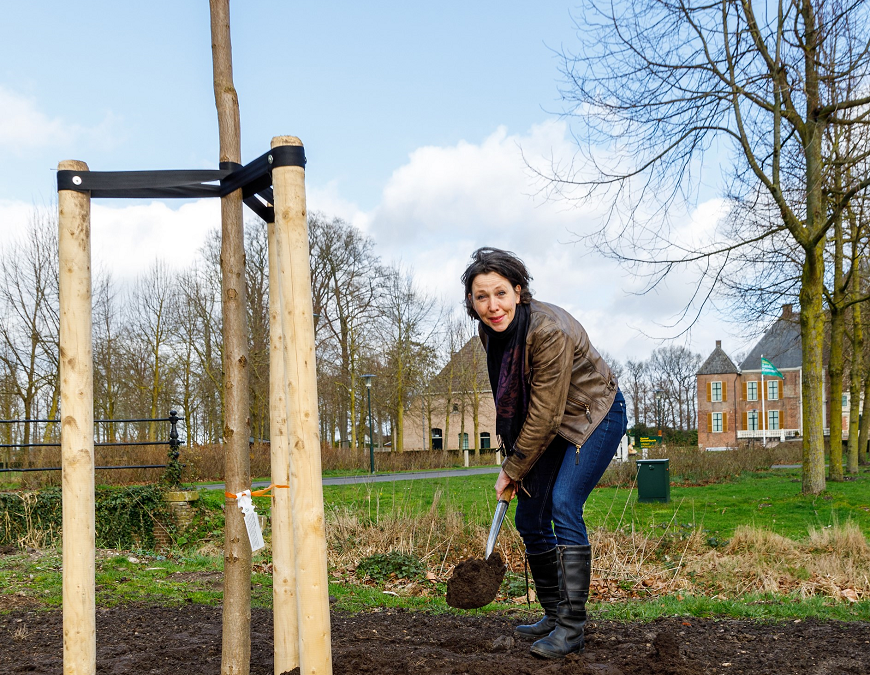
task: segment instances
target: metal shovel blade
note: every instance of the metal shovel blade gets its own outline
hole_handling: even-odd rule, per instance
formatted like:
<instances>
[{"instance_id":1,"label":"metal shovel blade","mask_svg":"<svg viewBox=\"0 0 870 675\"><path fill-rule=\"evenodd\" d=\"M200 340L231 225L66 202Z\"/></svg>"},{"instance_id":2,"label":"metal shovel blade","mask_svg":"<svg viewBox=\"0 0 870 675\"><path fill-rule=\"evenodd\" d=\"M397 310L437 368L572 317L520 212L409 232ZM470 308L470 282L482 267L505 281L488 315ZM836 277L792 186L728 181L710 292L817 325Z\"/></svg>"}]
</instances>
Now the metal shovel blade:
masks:
<instances>
[{"instance_id":1,"label":"metal shovel blade","mask_svg":"<svg viewBox=\"0 0 870 675\"><path fill-rule=\"evenodd\" d=\"M502 494L508 498L497 501L497 504L487 540L485 556L484 560L488 560L494 549L496 541L502 525L510 500L513 495L513 487L508 487Z\"/></svg>"}]
</instances>

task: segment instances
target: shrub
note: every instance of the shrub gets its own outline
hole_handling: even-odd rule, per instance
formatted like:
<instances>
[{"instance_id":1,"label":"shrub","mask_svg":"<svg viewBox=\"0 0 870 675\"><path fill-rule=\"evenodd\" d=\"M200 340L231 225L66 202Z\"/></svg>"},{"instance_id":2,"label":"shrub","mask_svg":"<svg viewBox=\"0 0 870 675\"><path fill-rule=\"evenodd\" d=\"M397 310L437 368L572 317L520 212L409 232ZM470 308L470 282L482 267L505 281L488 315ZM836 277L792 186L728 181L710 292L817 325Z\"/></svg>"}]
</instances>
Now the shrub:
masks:
<instances>
[{"instance_id":1,"label":"shrub","mask_svg":"<svg viewBox=\"0 0 870 675\"><path fill-rule=\"evenodd\" d=\"M357 577L367 577L375 581L381 582L389 578L413 579L421 575L425 569L423 562L416 556L395 551L384 554L377 554L369 556L361 560L356 569Z\"/></svg>"},{"instance_id":2,"label":"shrub","mask_svg":"<svg viewBox=\"0 0 870 675\"><path fill-rule=\"evenodd\" d=\"M110 548L154 548L154 521L169 522L166 506L162 499L162 489L156 486L132 486L128 487L98 487L95 492L95 508L96 546ZM62 496L60 488L52 487L36 492L12 492L0 493L0 544L11 544L31 546L44 546L56 543L60 536L62 527Z\"/></svg>"}]
</instances>

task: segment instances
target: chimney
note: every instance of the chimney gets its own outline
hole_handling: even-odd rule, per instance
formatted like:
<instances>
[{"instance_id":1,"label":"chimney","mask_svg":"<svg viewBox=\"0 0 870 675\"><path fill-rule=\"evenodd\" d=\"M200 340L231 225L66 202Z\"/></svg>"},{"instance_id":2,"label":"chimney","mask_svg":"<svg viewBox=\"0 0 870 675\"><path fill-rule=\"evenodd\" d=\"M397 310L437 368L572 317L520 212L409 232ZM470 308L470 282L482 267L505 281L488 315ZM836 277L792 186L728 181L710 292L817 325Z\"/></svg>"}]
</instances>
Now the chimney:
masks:
<instances>
[{"instance_id":1,"label":"chimney","mask_svg":"<svg viewBox=\"0 0 870 675\"><path fill-rule=\"evenodd\" d=\"M717 349L721 349L721 340L716 340L716 347Z\"/></svg>"},{"instance_id":2,"label":"chimney","mask_svg":"<svg viewBox=\"0 0 870 675\"><path fill-rule=\"evenodd\" d=\"M793 310L793 306L790 302L782 305L782 311L781 318L788 320L792 319Z\"/></svg>"}]
</instances>

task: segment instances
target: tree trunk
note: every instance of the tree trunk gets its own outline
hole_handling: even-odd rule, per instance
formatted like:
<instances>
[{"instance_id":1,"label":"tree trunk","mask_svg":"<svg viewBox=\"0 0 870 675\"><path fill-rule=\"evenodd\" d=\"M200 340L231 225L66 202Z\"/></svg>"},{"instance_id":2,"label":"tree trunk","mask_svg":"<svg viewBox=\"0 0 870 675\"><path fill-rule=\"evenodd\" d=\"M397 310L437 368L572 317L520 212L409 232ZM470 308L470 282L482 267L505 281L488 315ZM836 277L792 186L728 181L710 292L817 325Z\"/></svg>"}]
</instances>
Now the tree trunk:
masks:
<instances>
[{"instance_id":1,"label":"tree trunk","mask_svg":"<svg viewBox=\"0 0 870 675\"><path fill-rule=\"evenodd\" d=\"M863 397L859 427L858 446L858 455L860 464L862 453L867 452L868 439L870 439L870 353L864 355L864 362ZM861 357L856 355L856 359Z\"/></svg>"},{"instance_id":2,"label":"tree trunk","mask_svg":"<svg viewBox=\"0 0 870 675\"><path fill-rule=\"evenodd\" d=\"M802 493L807 494L818 494L825 490L824 444L823 427L823 386L824 378L822 354L823 350L824 320L822 309L822 297L824 266L824 238L814 247L805 251L800 294L800 319L802 339L803 382L802 409L804 433L802 451Z\"/></svg>"},{"instance_id":3,"label":"tree trunk","mask_svg":"<svg viewBox=\"0 0 870 675\"><path fill-rule=\"evenodd\" d=\"M845 318L841 309L832 306L831 311L831 338L830 357L828 371L830 382L830 394L829 398L830 412L829 426L830 430L830 437L829 480L839 482L843 481L842 444L842 403L844 366L843 357L843 344L845 333Z\"/></svg>"},{"instance_id":4,"label":"tree trunk","mask_svg":"<svg viewBox=\"0 0 870 675\"><path fill-rule=\"evenodd\" d=\"M221 238L222 305L224 351L223 361L225 482L227 491L236 494L250 487L250 459L248 450L249 420L248 343L242 190L238 190L221 198L222 233ZM251 550L242 514L235 500L227 499L225 511L223 621L221 675L248 675L250 667L250 630ZM210 0L210 10L215 98L219 125L220 163L241 163L240 119L237 95L233 84L230 30L229 0Z\"/></svg>"},{"instance_id":5,"label":"tree trunk","mask_svg":"<svg viewBox=\"0 0 870 675\"><path fill-rule=\"evenodd\" d=\"M845 292L843 285L843 242L842 219L837 217L834 229L834 264L833 297L830 306L831 323L830 352L828 371L830 382L830 395L829 399L830 415L829 425L830 431L829 480L839 482L843 481L842 446L842 404L844 361L843 353L845 334L845 318L843 308Z\"/></svg>"},{"instance_id":6,"label":"tree trunk","mask_svg":"<svg viewBox=\"0 0 870 675\"><path fill-rule=\"evenodd\" d=\"M859 432L859 410L861 390L861 384L863 377L863 332L861 303L853 305L852 312L853 331L852 336L852 356L850 378L850 404L848 446L848 462L847 469L850 474L858 474ZM852 273L855 280L860 277L856 259ZM859 284L853 281L853 288L858 288Z\"/></svg>"}]
</instances>

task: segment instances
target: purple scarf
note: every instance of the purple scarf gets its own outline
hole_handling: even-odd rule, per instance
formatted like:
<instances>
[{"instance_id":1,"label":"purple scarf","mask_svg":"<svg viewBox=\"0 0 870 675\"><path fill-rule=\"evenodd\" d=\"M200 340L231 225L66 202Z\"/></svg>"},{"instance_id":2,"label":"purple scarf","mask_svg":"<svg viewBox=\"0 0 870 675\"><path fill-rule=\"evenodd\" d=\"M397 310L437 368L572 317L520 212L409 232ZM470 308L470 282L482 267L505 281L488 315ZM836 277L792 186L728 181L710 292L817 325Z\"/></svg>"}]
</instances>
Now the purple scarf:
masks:
<instances>
[{"instance_id":1,"label":"purple scarf","mask_svg":"<svg viewBox=\"0 0 870 675\"><path fill-rule=\"evenodd\" d=\"M499 333L482 323L482 328L488 337L487 354L487 369L496 407L496 431L500 448L508 454L512 453L528 411L529 394L524 377L525 346L530 316L530 306L526 304L519 304L512 321L505 331Z\"/></svg>"}]
</instances>

